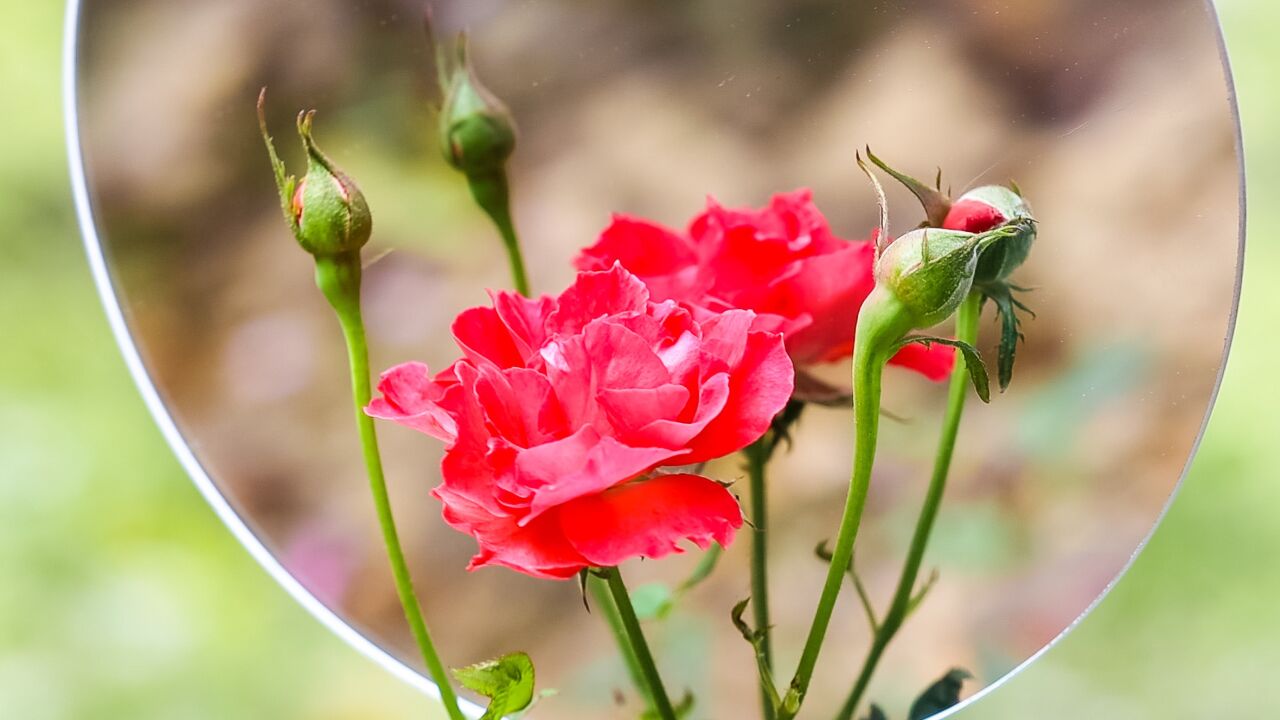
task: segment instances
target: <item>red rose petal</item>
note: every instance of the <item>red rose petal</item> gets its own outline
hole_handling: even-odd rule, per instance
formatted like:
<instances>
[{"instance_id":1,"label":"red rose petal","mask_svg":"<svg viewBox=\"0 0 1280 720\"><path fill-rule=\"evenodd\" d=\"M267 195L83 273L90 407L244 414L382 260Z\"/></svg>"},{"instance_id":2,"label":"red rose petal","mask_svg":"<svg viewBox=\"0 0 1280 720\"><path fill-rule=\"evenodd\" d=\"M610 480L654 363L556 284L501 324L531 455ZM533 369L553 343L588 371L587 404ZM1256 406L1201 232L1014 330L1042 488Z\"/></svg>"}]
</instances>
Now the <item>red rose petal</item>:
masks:
<instances>
[{"instance_id":1,"label":"red rose petal","mask_svg":"<svg viewBox=\"0 0 1280 720\"><path fill-rule=\"evenodd\" d=\"M935 343L928 346L918 343L913 343L903 347L889 360L889 364L909 368L931 380L937 382L947 379L955 367L957 350L951 346Z\"/></svg>"},{"instance_id":2,"label":"red rose petal","mask_svg":"<svg viewBox=\"0 0 1280 720\"><path fill-rule=\"evenodd\" d=\"M648 480L633 482L602 493L580 498L560 508L561 527L569 543L592 565L603 567L615 566L635 556L654 558L681 552L679 542L690 541L705 549L713 540L726 547L743 523L741 510L735 498L723 487L709 479L694 475L661 475Z\"/></svg>"},{"instance_id":3,"label":"red rose petal","mask_svg":"<svg viewBox=\"0 0 1280 720\"><path fill-rule=\"evenodd\" d=\"M365 409L366 414L375 418L391 420L449 443L457 438L457 423L438 403L443 396L445 388L433 381L425 364L410 362L392 367L381 375L378 388L383 397L374 398Z\"/></svg>"}]
</instances>

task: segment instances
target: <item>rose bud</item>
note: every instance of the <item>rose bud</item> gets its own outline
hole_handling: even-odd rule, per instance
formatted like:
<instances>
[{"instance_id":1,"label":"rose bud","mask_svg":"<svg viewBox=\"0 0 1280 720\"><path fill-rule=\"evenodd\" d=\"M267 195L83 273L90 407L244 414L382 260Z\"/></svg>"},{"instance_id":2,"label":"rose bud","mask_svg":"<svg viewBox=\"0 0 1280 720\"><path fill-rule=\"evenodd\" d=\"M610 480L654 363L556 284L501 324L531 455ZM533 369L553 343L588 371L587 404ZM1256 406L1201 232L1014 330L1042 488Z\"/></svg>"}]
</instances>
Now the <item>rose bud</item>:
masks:
<instances>
[{"instance_id":1,"label":"rose bud","mask_svg":"<svg viewBox=\"0 0 1280 720\"><path fill-rule=\"evenodd\" d=\"M463 33L457 42L457 60L444 90L445 96L440 118L441 141L446 160L454 167L471 178L486 176L503 171L506 162L515 149L516 133L514 122L507 108L481 84L467 55L467 36Z\"/></svg>"},{"instance_id":2,"label":"rose bud","mask_svg":"<svg viewBox=\"0 0 1280 720\"><path fill-rule=\"evenodd\" d=\"M1013 221L1022 220L1032 221L1019 226L1022 231L993 244L981 255L974 280L981 285L1006 279L1028 256L1036 238L1036 226L1028 204L1015 189L998 185L989 185L970 190L953 203L943 223L942 228L980 233Z\"/></svg>"},{"instance_id":3,"label":"rose bud","mask_svg":"<svg viewBox=\"0 0 1280 720\"><path fill-rule=\"evenodd\" d=\"M975 233L982 233L1004 224L1023 219L1034 220L1028 205L1016 189L998 185L983 186L966 192L958 200L953 200L941 190L941 170L933 188L910 176L895 170L868 149L868 157L878 166L911 191L920 201L926 213L926 226ZM990 246L979 260L974 281L981 285L1002 281L1026 260L1036 236L1035 223L1021 225L1023 231Z\"/></svg>"},{"instance_id":4,"label":"rose bud","mask_svg":"<svg viewBox=\"0 0 1280 720\"><path fill-rule=\"evenodd\" d=\"M315 144L312 134L313 110L300 113L297 120L297 129L308 156L308 171L300 181L286 175L284 165L279 159L266 129L263 111L265 88L259 100L259 119L275 173L286 218L298 242L307 252L316 257L331 257L358 252L370 239L372 224L370 211L363 195L353 180L339 169Z\"/></svg>"},{"instance_id":5,"label":"rose bud","mask_svg":"<svg viewBox=\"0 0 1280 720\"><path fill-rule=\"evenodd\" d=\"M899 238L889 245L877 261L875 273L877 286L885 289L901 304L912 329L923 329L940 323L954 312L972 288L981 253L1003 240L1034 232L1034 220L1020 219L980 234L956 230L929 228L916 229Z\"/></svg>"}]
</instances>

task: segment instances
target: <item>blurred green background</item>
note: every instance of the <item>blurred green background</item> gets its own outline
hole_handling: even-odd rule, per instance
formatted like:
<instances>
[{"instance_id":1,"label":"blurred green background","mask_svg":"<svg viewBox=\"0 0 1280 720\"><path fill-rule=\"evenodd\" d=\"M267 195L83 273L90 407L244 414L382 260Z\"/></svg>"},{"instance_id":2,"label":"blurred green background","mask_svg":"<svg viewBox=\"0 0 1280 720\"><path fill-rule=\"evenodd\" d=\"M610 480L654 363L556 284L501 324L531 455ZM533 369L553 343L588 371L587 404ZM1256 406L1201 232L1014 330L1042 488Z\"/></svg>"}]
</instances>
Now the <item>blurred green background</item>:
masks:
<instances>
[{"instance_id":1,"label":"blurred green background","mask_svg":"<svg viewBox=\"0 0 1280 720\"><path fill-rule=\"evenodd\" d=\"M60 4L7 1L0 16L0 83L4 99L0 140L0 246L3 343L0 356L0 718L421 718L430 704L326 632L273 584L214 518L152 426L110 337L84 261L69 196L59 100ZM1280 101L1271 73L1280 56L1271 34L1280 24L1280 7L1266 0L1225 0L1220 6L1241 94L1253 206L1248 271L1236 342L1215 416L1187 484L1152 544L1103 605L1080 628L1029 669L960 718L1137 718L1270 717L1268 679L1280 662L1280 614L1273 611L1280 588L1280 527L1272 514L1280 499L1265 454L1280 424L1269 418L1269 317L1277 307L1280 255L1267 240L1280 226L1280 208L1261 201L1280 190L1280 133L1268 127Z\"/></svg>"}]
</instances>

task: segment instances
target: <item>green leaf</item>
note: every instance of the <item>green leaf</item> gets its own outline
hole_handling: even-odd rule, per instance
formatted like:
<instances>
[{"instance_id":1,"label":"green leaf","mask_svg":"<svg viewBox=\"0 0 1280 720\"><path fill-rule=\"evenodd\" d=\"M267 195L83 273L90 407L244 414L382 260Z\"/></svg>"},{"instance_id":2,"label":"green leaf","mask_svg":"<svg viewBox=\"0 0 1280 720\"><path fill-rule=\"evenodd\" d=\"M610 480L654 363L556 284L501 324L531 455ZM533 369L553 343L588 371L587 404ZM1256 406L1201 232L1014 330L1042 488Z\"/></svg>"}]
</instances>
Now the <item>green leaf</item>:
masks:
<instances>
[{"instance_id":1,"label":"green leaf","mask_svg":"<svg viewBox=\"0 0 1280 720\"><path fill-rule=\"evenodd\" d=\"M534 698L535 674L533 663L527 653L518 652L505 655L500 658L453 670L453 675L462 686L490 699L489 706L480 720L498 720L528 707Z\"/></svg>"},{"instance_id":2,"label":"green leaf","mask_svg":"<svg viewBox=\"0 0 1280 720\"><path fill-rule=\"evenodd\" d=\"M944 338L921 336L909 336L894 346L893 352L911 343L918 343L928 346L934 343L943 344L959 349L964 357L965 365L974 388L979 398L985 403L990 403L989 377L985 364L979 352L971 345L962 341Z\"/></svg>"},{"instance_id":3,"label":"green leaf","mask_svg":"<svg viewBox=\"0 0 1280 720\"><path fill-rule=\"evenodd\" d=\"M878 705L872 704L870 707L869 713L865 720L888 720L885 713Z\"/></svg>"},{"instance_id":4,"label":"green leaf","mask_svg":"<svg viewBox=\"0 0 1280 720\"><path fill-rule=\"evenodd\" d=\"M723 547L716 543L712 543L688 577L682 582L678 589L678 593L683 594L691 590L708 578L716 567L723 553Z\"/></svg>"},{"instance_id":5,"label":"green leaf","mask_svg":"<svg viewBox=\"0 0 1280 720\"><path fill-rule=\"evenodd\" d=\"M668 615L674 605L674 596L672 590L666 585L662 583L649 583L634 588L630 594L631 600L638 619L643 621L648 620L660 619Z\"/></svg>"},{"instance_id":6,"label":"green leaf","mask_svg":"<svg viewBox=\"0 0 1280 720\"><path fill-rule=\"evenodd\" d=\"M923 693L912 705L909 714L909 720L925 720L952 707L958 703L963 681L973 678L969 672L960 668L954 668L929 687Z\"/></svg>"},{"instance_id":7,"label":"green leaf","mask_svg":"<svg viewBox=\"0 0 1280 720\"><path fill-rule=\"evenodd\" d=\"M851 555L849 564L847 568L847 574L851 578L863 609L870 628L873 634L878 633L880 628L874 607L864 583L856 570L855 558ZM822 540L815 549L815 553L819 558L828 563L832 561L833 555L828 546L828 541Z\"/></svg>"},{"instance_id":8,"label":"green leaf","mask_svg":"<svg viewBox=\"0 0 1280 720\"><path fill-rule=\"evenodd\" d=\"M752 629L743 618L746 609L750 601L749 596L735 605L731 612L731 620L746 641L751 644L756 658L759 684L766 694L775 711L782 707L782 701L778 694L776 685L773 679L772 673L763 650L764 631L760 629ZM789 691L787 699L791 699Z\"/></svg>"},{"instance_id":9,"label":"green leaf","mask_svg":"<svg viewBox=\"0 0 1280 720\"><path fill-rule=\"evenodd\" d=\"M936 568L931 571L929 576L919 590L909 600L906 613L909 617L916 610L924 600L930 591L936 584L940 576Z\"/></svg>"},{"instance_id":10,"label":"green leaf","mask_svg":"<svg viewBox=\"0 0 1280 720\"><path fill-rule=\"evenodd\" d=\"M686 691L680 702L673 707L674 712L677 720L682 720L691 714L695 704L695 699L692 693ZM642 715L640 720L662 720L656 709L648 709Z\"/></svg>"}]
</instances>

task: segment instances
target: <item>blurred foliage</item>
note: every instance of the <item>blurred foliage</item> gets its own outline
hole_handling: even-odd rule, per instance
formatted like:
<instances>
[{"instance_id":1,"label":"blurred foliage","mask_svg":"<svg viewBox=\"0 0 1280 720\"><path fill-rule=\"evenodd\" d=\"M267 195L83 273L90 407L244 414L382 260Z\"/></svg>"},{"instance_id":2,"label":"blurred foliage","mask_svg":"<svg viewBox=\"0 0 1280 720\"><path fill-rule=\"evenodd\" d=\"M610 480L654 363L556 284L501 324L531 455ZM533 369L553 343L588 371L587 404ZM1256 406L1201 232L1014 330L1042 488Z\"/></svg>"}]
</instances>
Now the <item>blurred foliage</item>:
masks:
<instances>
[{"instance_id":1,"label":"blurred foliage","mask_svg":"<svg viewBox=\"0 0 1280 720\"><path fill-rule=\"evenodd\" d=\"M191 486L150 423L107 332L79 247L68 193L58 100L60 4L10 2L0 23L0 85L6 93L0 147L0 225L9 230L0 245L0 329L0 707L5 718L299 718L332 720L427 716L429 704L335 639L291 601L227 534ZM1280 618L1273 609L1280 585L1273 561L1280 554L1279 489L1268 453L1276 431L1269 394L1274 337L1266 325L1280 302L1280 253L1268 240L1280 230L1280 207L1256 201L1253 209L1249 273L1233 357L1214 419L1182 495L1146 552L1090 621L987 701L958 715L968 718L1047 718L1133 718L1268 717L1272 712L1265 688L1280 660ZM1270 34L1280 23L1280 6L1265 0L1223 0L1222 11L1240 84L1254 200L1280 193L1280 136L1269 128L1280 103L1271 75L1280 53Z\"/></svg>"}]
</instances>

